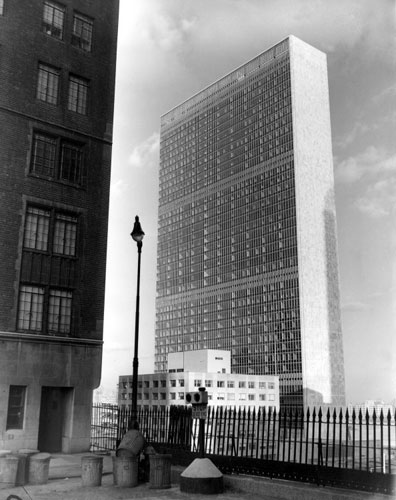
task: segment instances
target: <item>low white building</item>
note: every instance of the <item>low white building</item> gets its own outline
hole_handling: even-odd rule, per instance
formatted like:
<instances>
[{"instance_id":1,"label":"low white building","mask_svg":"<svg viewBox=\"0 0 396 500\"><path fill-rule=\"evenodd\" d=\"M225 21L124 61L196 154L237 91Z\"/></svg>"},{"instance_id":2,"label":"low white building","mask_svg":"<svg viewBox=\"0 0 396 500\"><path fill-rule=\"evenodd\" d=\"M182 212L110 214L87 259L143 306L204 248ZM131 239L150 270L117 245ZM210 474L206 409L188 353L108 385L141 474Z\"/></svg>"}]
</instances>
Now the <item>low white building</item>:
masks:
<instances>
[{"instance_id":1,"label":"low white building","mask_svg":"<svg viewBox=\"0 0 396 500\"><path fill-rule=\"evenodd\" d=\"M199 350L176 353L169 353L168 358L168 372L138 375L138 407L163 407L171 405L186 405L185 399L186 393L198 391L199 387L205 387L208 393L208 405L213 406L242 407L258 408L263 407L279 410L279 377L270 375L251 375L230 373L230 352L222 350ZM118 402L121 407L131 406L132 396L132 375L124 375L119 377Z\"/></svg>"}]
</instances>

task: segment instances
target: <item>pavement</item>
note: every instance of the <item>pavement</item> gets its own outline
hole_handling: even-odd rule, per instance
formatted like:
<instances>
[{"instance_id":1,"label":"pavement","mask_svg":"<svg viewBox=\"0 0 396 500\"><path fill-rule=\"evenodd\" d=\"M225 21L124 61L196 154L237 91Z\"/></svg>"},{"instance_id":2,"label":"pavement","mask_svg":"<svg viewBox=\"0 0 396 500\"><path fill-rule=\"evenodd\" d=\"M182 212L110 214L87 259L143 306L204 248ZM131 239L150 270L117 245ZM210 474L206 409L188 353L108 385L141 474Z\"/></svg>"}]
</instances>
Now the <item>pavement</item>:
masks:
<instances>
[{"instance_id":1,"label":"pavement","mask_svg":"<svg viewBox=\"0 0 396 500\"><path fill-rule=\"evenodd\" d=\"M140 483L133 488L115 486L113 478L112 455L103 455L103 473L101 486L91 487L83 486L81 476L81 461L82 457L95 454L83 453L81 454L51 454L48 482L42 485L28 485L10 488L0 484L0 500L129 500L136 499L157 500L165 498L169 500L202 500L206 499L217 500L321 500L391 500L391 496L330 488L322 488L312 485L287 481L278 481L246 476L224 476L224 493L207 495L181 492L178 480L183 468L172 467L172 483L171 488L161 489L150 488L150 483Z\"/></svg>"}]
</instances>

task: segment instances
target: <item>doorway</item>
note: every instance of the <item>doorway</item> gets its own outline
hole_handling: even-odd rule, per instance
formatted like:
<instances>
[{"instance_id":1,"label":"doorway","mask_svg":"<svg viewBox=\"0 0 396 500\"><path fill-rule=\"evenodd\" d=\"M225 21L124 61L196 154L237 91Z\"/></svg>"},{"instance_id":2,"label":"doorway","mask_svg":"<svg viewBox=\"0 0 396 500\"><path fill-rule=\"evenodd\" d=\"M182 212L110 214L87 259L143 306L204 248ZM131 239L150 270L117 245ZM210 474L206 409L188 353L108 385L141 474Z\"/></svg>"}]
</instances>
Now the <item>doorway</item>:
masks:
<instances>
[{"instance_id":1,"label":"doorway","mask_svg":"<svg viewBox=\"0 0 396 500\"><path fill-rule=\"evenodd\" d=\"M68 430L71 426L73 392L73 388L55 387L48 387L42 386L38 438L38 449L43 452L63 452L63 438L67 438L69 434Z\"/></svg>"}]
</instances>

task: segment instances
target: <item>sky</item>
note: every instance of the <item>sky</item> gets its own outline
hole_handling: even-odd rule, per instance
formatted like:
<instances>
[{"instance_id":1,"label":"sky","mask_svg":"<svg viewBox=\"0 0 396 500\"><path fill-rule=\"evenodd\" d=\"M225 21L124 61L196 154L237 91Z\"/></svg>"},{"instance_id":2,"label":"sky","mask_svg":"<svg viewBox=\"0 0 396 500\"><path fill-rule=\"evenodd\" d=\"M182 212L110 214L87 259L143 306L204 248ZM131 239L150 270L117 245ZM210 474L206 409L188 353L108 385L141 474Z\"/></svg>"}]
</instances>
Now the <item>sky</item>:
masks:
<instances>
[{"instance_id":1,"label":"sky","mask_svg":"<svg viewBox=\"0 0 396 500\"><path fill-rule=\"evenodd\" d=\"M141 263L139 353L139 373L153 373L154 367L155 300L160 116L215 81L291 34L327 53L330 98L338 235L338 248L347 402L358 403L368 399L381 399L388 402L396 398L396 71L396 13L394 0L234 0L120 0L111 187L109 220L103 365L100 391L107 395L115 393L119 375L131 374L134 343L137 266L137 247L130 237L135 215L139 215L145 235Z\"/></svg>"}]
</instances>

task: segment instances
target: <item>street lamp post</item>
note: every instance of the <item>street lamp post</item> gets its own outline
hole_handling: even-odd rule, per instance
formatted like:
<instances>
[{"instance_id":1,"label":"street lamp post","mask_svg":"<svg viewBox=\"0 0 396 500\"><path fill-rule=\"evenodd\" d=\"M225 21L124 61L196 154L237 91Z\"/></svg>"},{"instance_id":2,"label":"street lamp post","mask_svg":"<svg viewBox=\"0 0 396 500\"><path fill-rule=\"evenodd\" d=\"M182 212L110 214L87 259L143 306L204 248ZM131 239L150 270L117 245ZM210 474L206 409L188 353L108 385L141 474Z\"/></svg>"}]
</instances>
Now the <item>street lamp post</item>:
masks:
<instances>
[{"instance_id":1,"label":"street lamp post","mask_svg":"<svg viewBox=\"0 0 396 500\"><path fill-rule=\"evenodd\" d=\"M139 330L139 317L140 295L140 277L141 255L144 233L141 227L138 216L136 216L134 226L131 235L132 239L137 242L138 256L137 288L135 319L135 333L134 350L133 367L132 390L132 420L135 421L137 417L137 400L138 378L138 352Z\"/></svg>"}]
</instances>

